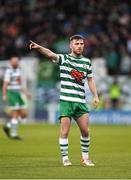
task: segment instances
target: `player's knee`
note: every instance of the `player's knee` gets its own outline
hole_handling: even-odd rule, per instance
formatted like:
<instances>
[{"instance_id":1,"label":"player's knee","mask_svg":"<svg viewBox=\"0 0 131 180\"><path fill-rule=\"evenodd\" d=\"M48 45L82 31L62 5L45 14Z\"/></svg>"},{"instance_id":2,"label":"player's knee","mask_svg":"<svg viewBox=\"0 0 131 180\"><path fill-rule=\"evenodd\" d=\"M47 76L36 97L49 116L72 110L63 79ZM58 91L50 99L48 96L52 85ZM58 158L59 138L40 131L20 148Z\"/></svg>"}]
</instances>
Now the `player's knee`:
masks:
<instances>
[{"instance_id":1,"label":"player's knee","mask_svg":"<svg viewBox=\"0 0 131 180\"><path fill-rule=\"evenodd\" d=\"M27 117L27 113L25 112L23 112L19 115L23 118L26 118Z\"/></svg>"},{"instance_id":2,"label":"player's knee","mask_svg":"<svg viewBox=\"0 0 131 180\"><path fill-rule=\"evenodd\" d=\"M81 131L82 137L88 137L89 136L89 132L86 128L86 130L83 130Z\"/></svg>"},{"instance_id":3,"label":"player's knee","mask_svg":"<svg viewBox=\"0 0 131 180\"><path fill-rule=\"evenodd\" d=\"M67 129L62 129L61 132L61 137L63 138L67 138L69 133L69 130Z\"/></svg>"}]
</instances>

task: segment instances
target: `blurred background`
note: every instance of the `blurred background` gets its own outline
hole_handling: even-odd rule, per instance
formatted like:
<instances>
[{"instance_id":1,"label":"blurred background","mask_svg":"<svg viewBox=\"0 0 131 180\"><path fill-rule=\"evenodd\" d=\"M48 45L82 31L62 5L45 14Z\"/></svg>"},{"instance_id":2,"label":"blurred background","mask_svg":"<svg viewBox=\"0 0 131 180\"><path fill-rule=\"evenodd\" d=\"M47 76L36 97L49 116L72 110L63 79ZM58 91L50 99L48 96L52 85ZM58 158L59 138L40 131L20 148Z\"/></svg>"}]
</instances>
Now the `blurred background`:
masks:
<instances>
[{"instance_id":1,"label":"blurred background","mask_svg":"<svg viewBox=\"0 0 131 180\"><path fill-rule=\"evenodd\" d=\"M59 76L59 68L44 57L35 51L30 51L28 47L30 39L58 53L69 53L69 37L74 34L78 33L85 37L85 48L84 55L91 59L95 78L100 99L100 106L95 110L92 108L91 101L92 96L86 84L85 86L86 96L92 123L117 123L127 124L131 123L131 25L131 1L127 0L80 0L30 0L0 0L0 81L0 88L2 85L4 71L8 63L9 58L12 54L17 53L21 56L21 64L23 72L24 85L29 89L32 95L32 101L28 102L29 114L29 122L45 122L54 123L58 122L58 110L60 85ZM0 100L0 117L4 117L8 111L2 101ZM1 100L1 87L0 89L0 98Z\"/></svg>"}]
</instances>

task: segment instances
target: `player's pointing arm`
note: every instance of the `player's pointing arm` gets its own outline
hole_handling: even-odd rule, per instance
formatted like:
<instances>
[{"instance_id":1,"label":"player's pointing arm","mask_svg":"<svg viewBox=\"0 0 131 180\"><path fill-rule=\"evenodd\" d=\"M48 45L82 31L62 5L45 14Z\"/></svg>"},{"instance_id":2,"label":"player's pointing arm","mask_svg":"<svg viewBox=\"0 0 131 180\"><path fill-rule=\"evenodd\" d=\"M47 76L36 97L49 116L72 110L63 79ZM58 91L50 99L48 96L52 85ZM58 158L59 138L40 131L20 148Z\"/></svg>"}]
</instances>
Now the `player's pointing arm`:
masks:
<instances>
[{"instance_id":1,"label":"player's pointing arm","mask_svg":"<svg viewBox=\"0 0 131 180\"><path fill-rule=\"evenodd\" d=\"M30 40L30 45L29 46L30 50L33 49L35 49L45 56L46 56L54 62L58 60L58 55L50 50L46 48L41 46L34 42Z\"/></svg>"}]
</instances>

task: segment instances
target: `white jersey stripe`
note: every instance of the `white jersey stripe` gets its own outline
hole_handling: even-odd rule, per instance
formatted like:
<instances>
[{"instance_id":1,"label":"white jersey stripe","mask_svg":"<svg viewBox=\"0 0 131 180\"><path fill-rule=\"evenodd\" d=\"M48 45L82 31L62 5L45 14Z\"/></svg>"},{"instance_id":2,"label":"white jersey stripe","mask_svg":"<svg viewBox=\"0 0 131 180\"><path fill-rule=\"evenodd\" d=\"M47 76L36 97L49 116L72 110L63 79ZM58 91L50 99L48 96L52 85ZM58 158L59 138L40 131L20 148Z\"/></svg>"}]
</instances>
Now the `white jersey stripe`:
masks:
<instances>
[{"instance_id":1,"label":"white jersey stripe","mask_svg":"<svg viewBox=\"0 0 131 180\"><path fill-rule=\"evenodd\" d=\"M10 66L10 67L7 68L5 72L4 81L7 81L8 83L7 89L12 90L21 90L22 83L21 80L22 82L21 71L20 67L14 69L14 68Z\"/></svg>"},{"instance_id":2,"label":"white jersey stripe","mask_svg":"<svg viewBox=\"0 0 131 180\"><path fill-rule=\"evenodd\" d=\"M60 76L64 78L74 79L75 78L71 77L71 75L63 73L62 72Z\"/></svg>"},{"instance_id":3,"label":"white jersey stripe","mask_svg":"<svg viewBox=\"0 0 131 180\"><path fill-rule=\"evenodd\" d=\"M78 91L74 90L63 88L61 88L61 92L65 93L69 92L67 93L74 94L80 94L78 95L83 96L86 95L82 92L77 90Z\"/></svg>"},{"instance_id":4,"label":"white jersey stripe","mask_svg":"<svg viewBox=\"0 0 131 180\"><path fill-rule=\"evenodd\" d=\"M81 61L87 63L87 62L90 63L90 59L83 57L79 59L76 59L72 57L69 55L69 58L73 61L78 61L80 64Z\"/></svg>"},{"instance_id":5,"label":"white jersey stripe","mask_svg":"<svg viewBox=\"0 0 131 180\"><path fill-rule=\"evenodd\" d=\"M72 69L72 68L65 66L61 65L60 70L65 70L70 72Z\"/></svg>"},{"instance_id":6,"label":"white jersey stripe","mask_svg":"<svg viewBox=\"0 0 131 180\"><path fill-rule=\"evenodd\" d=\"M13 90L20 90L21 88L21 86L17 85L13 85L13 87L12 89L12 85L8 85L8 89Z\"/></svg>"},{"instance_id":7,"label":"white jersey stripe","mask_svg":"<svg viewBox=\"0 0 131 180\"><path fill-rule=\"evenodd\" d=\"M71 62L68 60L64 62L66 63L64 64L71 64L69 65L79 67L84 69L84 64L79 64L74 62L76 61L72 62ZM85 65L88 66L89 68L89 65Z\"/></svg>"}]
</instances>

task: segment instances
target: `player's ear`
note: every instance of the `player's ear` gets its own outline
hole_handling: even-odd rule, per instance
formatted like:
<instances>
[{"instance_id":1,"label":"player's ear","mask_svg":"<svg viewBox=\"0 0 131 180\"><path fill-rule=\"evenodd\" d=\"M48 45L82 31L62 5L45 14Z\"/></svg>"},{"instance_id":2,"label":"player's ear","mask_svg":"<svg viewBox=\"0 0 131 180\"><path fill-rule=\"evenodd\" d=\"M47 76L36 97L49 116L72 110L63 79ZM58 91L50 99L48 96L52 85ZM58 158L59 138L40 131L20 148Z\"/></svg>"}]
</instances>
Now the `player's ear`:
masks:
<instances>
[{"instance_id":1,"label":"player's ear","mask_svg":"<svg viewBox=\"0 0 131 180\"><path fill-rule=\"evenodd\" d=\"M72 40L69 45L70 49L72 49Z\"/></svg>"}]
</instances>

